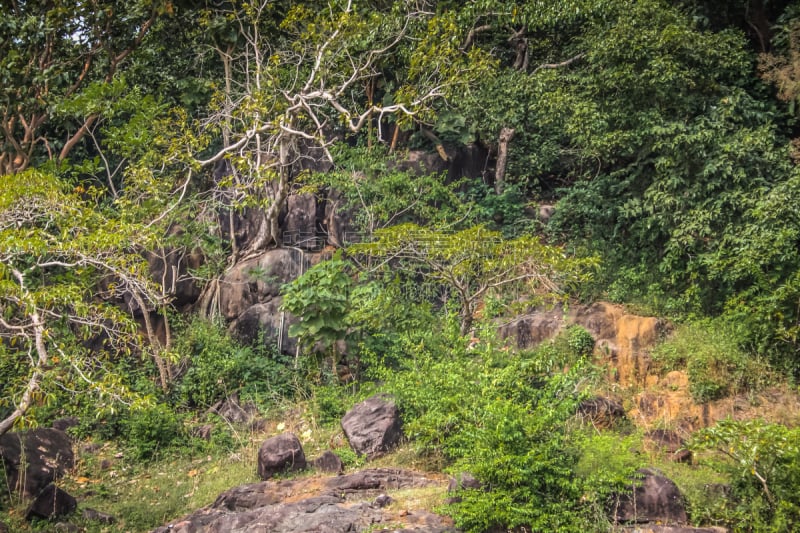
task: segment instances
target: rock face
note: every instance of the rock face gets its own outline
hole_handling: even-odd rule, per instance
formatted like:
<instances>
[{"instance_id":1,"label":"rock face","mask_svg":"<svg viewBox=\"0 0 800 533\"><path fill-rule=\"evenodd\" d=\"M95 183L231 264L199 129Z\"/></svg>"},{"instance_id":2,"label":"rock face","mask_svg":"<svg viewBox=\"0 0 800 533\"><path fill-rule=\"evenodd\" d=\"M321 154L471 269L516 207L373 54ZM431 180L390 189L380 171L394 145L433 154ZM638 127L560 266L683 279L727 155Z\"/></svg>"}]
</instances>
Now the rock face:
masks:
<instances>
[{"instance_id":1,"label":"rock face","mask_svg":"<svg viewBox=\"0 0 800 533\"><path fill-rule=\"evenodd\" d=\"M674 430L657 429L645 432L645 442L649 447L665 453L670 460L677 462L689 463L692 459L692 455L690 451L684 448L685 442L683 438Z\"/></svg>"},{"instance_id":2,"label":"rock face","mask_svg":"<svg viewBox=\"0 0 800 533\"><path fill-rule=\"evenodd\" d=\"M262 480L266 480L278 473L286 471L296 471L305 469L307 465L304 452L301 444L297 436L289 432L268 439L261 445L258 455L258 473Z\"/></svg>"},{"instance_id":3,"label":"rock face","mask_svg":"<svg viewBox=\"0 0 800 533\"><path fill-rule=\"evenodd\" d=\"M596 397L582 401L578 407L578 414L584 421L589 422L598 429L608 429L612 428L622 421L626 419L626 414L622 405L614 400L602 397Z\"/></svg>"},{"instance_id":4,"label":"rock face","mask_svg":"<svg viewBox=\"0 0 800 533\"><path fill-rule=\"evenodd\" d=\"M360 455L365 455L371 459L381 455L398 443L402 436L402 425L399 410L389 397L382 395L375 395L356 405L346 413L341 422L342 428L353 450Z\"/></svg>"},{"instance_id":5,"label":"rock face","mask_svg":"<svg viewBox=\"0 0 800 533\"><path fill-rule=\"evenodd\" d=\"M595 339L597 353L610 361L614 369L614 379L622 386L644 383L649 367L649 349L655 342L664 328L662 323L656 317L644 317L625 313L622 307L607 303L601 302L586 306L571 306L567 312L560 306L550 309L537 309L500 328L500 337L513 339L519 348L530 348L544 341L552 338L569 325L576 324L586 328Z\"/></svg>"},{"instance_id":6,"label":"rock face","mask_svg":"<svg viewBox=\"0 0 800 533\"><path fill-rule=\"evenodd\" d=\"M20 493L26 498L34 498L54 480L62 476L74 466L74 456L69 437L65 432L52 428L38 428L25 433L10 433L0 436L0 456L5 466L9 491Z\"/></svg>"},{"instance_id":7,"label":"rock face","mask_svg":"<svg viewBox=\"0 0 800 533\"><path fill-rule=\"evenodd\" d=\"M76 509L77 505L75 498L53 484L49 484L34 500L29 507L26 513L26 519L39 518L50 519L69 514Z\"/></svg>"},{"instance_id":8,"label":"rock face","mask_svg":"<svg viewBox=\"0 0 800 533\"><path fill-rule=\"evenodd\" d=\"M656 470L644 468L636 472L643 477L635 482L630 493L619 495L611 510L611 518L614 523L636 523L657 522L664 525L679 525L686 524L688 520L683 498L676 484Z\"/></svg>"},{"instance_id":9,"label":"rock face","mask_svg":"<svg viewBox=\"0 0 800 533\"><path fill-rule=\"evenodd\" d=\"M334 452L327 450L321 456L312 461L313 467L318 470L324 472L336 474L341 474L344 470L344 466L342 460Z\"/></svg>"},{"instance_id":10,"label":"rock face","mask_svg":"<svg viewBox=\"0 0 800 533\"><path fill-rule=\"evenodd\" d=\"M389 497L396 491L441 485L443 481L413 472L395 469L369 469L354 474L324 478L311 478L265 482L240 486L222 493L212 505L182 519L157 529L153 533L259 533L267 531L271 533L339 533L351 531L423 531L431 533L455 532L446 518L425 511L397 510L383 507L375 501L382 495ZM380 524L385 524L386 529L380 529Z\"/></svg>"}]
</instances>

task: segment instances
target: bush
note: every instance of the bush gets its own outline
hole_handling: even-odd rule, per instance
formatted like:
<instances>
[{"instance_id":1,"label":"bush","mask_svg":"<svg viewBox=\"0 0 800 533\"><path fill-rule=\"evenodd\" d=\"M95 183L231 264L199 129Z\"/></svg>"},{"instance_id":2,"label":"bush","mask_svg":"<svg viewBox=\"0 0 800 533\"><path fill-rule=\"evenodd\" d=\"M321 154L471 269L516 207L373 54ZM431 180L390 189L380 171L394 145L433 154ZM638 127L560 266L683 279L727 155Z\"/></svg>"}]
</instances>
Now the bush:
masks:
<instances>
[{"instance_id":1,"label":"bush","mask_svg":"<svg viewBox=\"0 0 800 533\"><path fill-rule=\"evenodd\" d=\"M586 336L576 331L555 342L546 344L539 350L515 354L495 343L486 332L477 334L484 340L468 352L457 338L416 345L416 351L402 362L400 367L384 374L385 388L394 395L403 414L404 430L422 452L442 456L455 472L468 471L489 487L490 491L463 491L460 502L452 504L448 509L460 530L479 532L495 527L548 531L576 531L586 527L588 517L595 507L582 500L586 486L573 472L581 455L581 437L568 428L582 396L580 382L594 371L581 353L587 350ZM569 348L569 338L583 340L573 343L578 352ZM567 361L570 370L563 370Z\"/></svg>"},{"instance_id":2,"label":"bush","mask_svg":"<svg viewBox=\"0 0 800 533\"><path fill-rule=\"evenodd\" d=\"M249 396L259 399L290 394L292 378L288 362L275 348L266 344L261 336L255 346L245 346L232 339L220 323L195 318L178 337L177 351L189 359L190 365L178 387L181 401L190 406L209 406L235 392L240 392L243 397Z\"/></svg>"},{"instance_id":3,"label":"bush","mask_svg":"<svg viewBox=\"0 0 800 533\"><path fill-rule=\"evenodd\" d=\"M710 466L730 476L731 486L730 496L716 518L736 531L770 532L797 531L800 526L800 443L800 429L791 429L779 424L770 424L760 420L738 421L728 419L720 422L715 426L697 432L688 447L696 452L709 451L716 452L716 461L710 461Z\"/></svg>"},{"instance_id":4,"label":"bush","mask_svg":"<svg viewBox=\"0 0 800 533\"><path fill-rule=\"evenodd\" d=\"M134 460L148 460L153 458L161 451L173 445L186 437L180 417L165 404L156 404L132 410L125 424L127 428L127 443Z\"/></svg>"},{"instance_id":5,"label":"bush","mask_svg":"<svg viewBox=\"0 0 800 533\"><path fill-rule=\"evenodd\" d=\"M722 398L728 395L757 390L770 378L770 371L765 363L741 349L742 336L734 325L719 319L688 323L679 327L670 338L655 348L652 355L654 360L665 371L677 369L686 369L690 382L689 389L693 399L700 404Z\"/></svg>"}]
</instances>

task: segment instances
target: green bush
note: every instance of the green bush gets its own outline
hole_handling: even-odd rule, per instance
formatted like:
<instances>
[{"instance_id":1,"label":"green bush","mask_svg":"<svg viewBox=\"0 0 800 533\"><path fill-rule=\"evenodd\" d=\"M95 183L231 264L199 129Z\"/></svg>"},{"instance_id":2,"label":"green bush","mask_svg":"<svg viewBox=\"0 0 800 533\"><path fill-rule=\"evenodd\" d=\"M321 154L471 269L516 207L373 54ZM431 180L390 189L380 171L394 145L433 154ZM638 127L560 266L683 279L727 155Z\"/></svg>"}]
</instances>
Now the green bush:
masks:
<instances>
[{"instance_id":1,"label":"green bush","mask_svg":"<svg viewBox=\"0 0 800 533\"><path fill-rule=\"evenodd\" d=\"M689 390L694 400L699 403L711 401L733 394L756 390L769 380L770 372L766 364L742 349L742 336L735 325L720 319L692 322L679 326L670 338L655 348L652 354L654 361L666 371L685 368L689 377Z\"/></svg>"},{"instance_id":2,"label":"green bush","mask_svg":"<svg viewBox=\"0 0 800 533\"><path fill-rule=\"evenodd\" d=\"M253 397L264 400L274 396L289 395L292 391L292 373L287 360L273 347L266 344L261 337L255 346L242 345L230 337L221 324L196 318L179 334L175 349L189 359L189 367L177 388L181 401L189 406L208 406L238 391L244 397Z\"/></svg>"},{"instance_id":3,"label":"green bush","mask_svg":"<svg viewBox=\"0 0 800 533\"><path fill-rule=\"evenodd\" d=\"M154 404L137 409L132 410L125 423L127 430L127 444L134 460L148 460L153 458L160 452L186 438L181 418L168 406L164 404Z\"/></svg>"},{"instance_id":4,"label":"green bush","mask_svg":"<svg viewBox=\"0 0 800 533\"><path fill-rule=\"evenodd\" d=\"M465 350L463 340L440 337L437 342L418 343L414 352L384 376L384 389L393 394L403 414L404 430L422 453L441 456L455 472L469 471L491 490L462 491L461 501L448 508L460 530L479 532L495 527L541 531L578 531L585 527L597 506L583 498L587 485L574 473L582 452L582 438L570 428L577 405L583 397L581 382L594 371L582 354L587 350L586 336L576 331L555 342L546 344L539 350L517 354L501 347L488 332L478 332L482 342L470 350ZM577 350L570 349L570 338L582 341L572 343ZM569 361L569 369L565 371L565 361Z\"/></svg>"},{"instance_id":5,"label":"green bush","mask_svg":"<svg viewBox=\"0 0 800 533\"><path fill-rule=\"evenodd\" d=\"M770 424L760 420L738 421L728 419L695 433L688 447L696 452L716 452L708 462L711 467L729 476L731 492L724 505L717 509L718 515L714 518L721 521L735 532L774 532L797 531L800 526L800 429L791 429L779 424Z\"/></svg>"}]
</instances>

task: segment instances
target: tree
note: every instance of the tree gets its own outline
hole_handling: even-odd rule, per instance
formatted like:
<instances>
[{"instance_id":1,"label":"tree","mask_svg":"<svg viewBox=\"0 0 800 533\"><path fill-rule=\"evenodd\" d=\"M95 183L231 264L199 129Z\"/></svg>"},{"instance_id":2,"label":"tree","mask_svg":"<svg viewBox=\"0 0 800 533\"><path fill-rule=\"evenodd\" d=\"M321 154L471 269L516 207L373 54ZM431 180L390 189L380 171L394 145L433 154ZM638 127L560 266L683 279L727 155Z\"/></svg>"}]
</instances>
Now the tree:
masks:
<instances>
[{"instance_id":1,"label":"tree","mask_svg":"<svg viewBox=\"0 0 800 533\"><path fill-rule=\"evenodd\" d=\"M278 216L292 184L310 170L328 168L334 161L330 145L346 136L376 125L378 141L388 142L382 126L389 114L422 120L429 117L434 103L453 93L454 88L471 82L468 57L448 44L431 51L432 42L422 40L421 51L412 53L408 61L406 80L378 100L373 81L381 77L381 65L413 39L426 35L430 14L415 8L414 2L398 2L386 11L359 9L350 1L331 2L327 9L317 10L304 3L287 5L263 0L231 3L226 9L209 12L207 25L219 29L220 25L230 29L214 42L217 52L224 62L225 80L206 117L200 121L198 135L208 139L221 138L222 147L188 162L195 167L208 167L224 160L231 167L227 177L218 183L218 192L230 209L255 208L263 213L247 250L234 250L234 259L280 242ZM451 59L440 68L427 69L435 60L437 65Z\"/></svg>"},{"instance_id":2,"label":"tree","mask_svg":"<svg viewBox=\"0 0 800 533\"><path fill-rule=\"evenodd\" d=\"M149 247L152 234L145 226L126 223L111 213L104 213L91 203L91 191L68 189L56 176L37 170L29 170L6 179L0 194L0 285L3 297L0 307L0 338L5 356L15 361L9 366L13 375L3 375L1 434L7 431L53 388L87 387L104 396L119 400L126 396L118 376L106 369L105 358L141 345L133 312L134 308L144 313L163 304L160 293L150 279L147 266L139 250ZM167 369L159 351L152 350L164 385L167 381Z\"/></svg>"},{"instance_id":3,"label":"tree","mask_svg":"<svg viewBox=\"0 0 800 533\"><path fill-rule=\"evenodd\" d=\"M40 160L63 161L84 137L97 119L97 114L88 115L78 122L62 121L55 124L53 111L62 100L78 93L93 81L110 82L135 49L141 45L157 18L173 11L172 3L168 0L125 2L110 0L89 3L75 0L57 3L4 0L0 5L3 15L0 25L0 146L0 176L22 171Z\"/></svg>"},{"instance_id":4,"label":"tree","mask_svg":"<svg viewBox=\"0 0 800 533\"><path fill-rule=\"evenodd\" d=\"M500 233L478 226L452 233L418 226L414 224L403 224L376 231L372 241L351 246L349 252L381 260L381 265L386 264L423 277L426 281L445 285L458 303L461 336L469 333L479 304L484 298L517 295L522 302L541 301L565 296L566 289L588 279L589 270L595 259L580 259L568 257L561 248L544 244L538 238L526 236L511 240L504 240Z\"/></svg>"}]
</instances>

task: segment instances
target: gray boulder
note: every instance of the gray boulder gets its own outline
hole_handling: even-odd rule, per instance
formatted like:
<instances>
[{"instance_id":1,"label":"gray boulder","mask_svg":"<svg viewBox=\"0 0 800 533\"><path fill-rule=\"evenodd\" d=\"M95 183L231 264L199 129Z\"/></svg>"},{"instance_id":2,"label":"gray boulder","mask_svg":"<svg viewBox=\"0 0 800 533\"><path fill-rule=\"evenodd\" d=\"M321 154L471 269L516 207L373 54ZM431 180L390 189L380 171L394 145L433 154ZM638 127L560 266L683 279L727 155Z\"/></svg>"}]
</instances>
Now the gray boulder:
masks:
<instances>
[{"instance_id":1,"label":"gray boulder","mask_svg":"<svg viewBox=\"0 0 800 533\"><path fill-rule=\"evenodd\" d=\"M344 466L342 461L337 454L329 450L326 451L320 456L312 461L314 468L320 471L337 474L341 474L344 470Z\"/></svg>"},{"instance_id":2,"label":"gray boulder","mask_svg":"<svg viewBox=\"0 0 800 533\"><path fill-rule=\"evenodd\" d=\"M365 455L370 459L380 456L398 443L402 437L402 425L399 410L389 396L382 395L375 395L357 404L346 413L341 422L343 430L353 450L360 455Z\"/></svg>"},{"instance_id":3,"label":"gray boulder","mask_svg":"<svg viewBox=\"0 0 800 533\"><path fill-rule=\"evenodd\" d=\"M631 491L617 496L611 510L611 518L614 523L638 523L657 522L661 525L679 525L686 524L688 520L683 497L675 483L654 469L645 468L637 471L638 479L633 484Z\"/></svg>"},{"instance_id":4,"label":"gray boulder","mask_svg":"<svg viewBox=\"0 0 800 533\"><path fill-rule=\"evenodd\" d=\"M48 485L74 467L74 455L69 437L65 432L52 428L39 428L23 433L10 433L0 436L0 458L4 464L9 491L19 493L26 498L34 498Z\"/></svg>"},{"instance_id":5,"label":"gray boulder","mask_svg":"<svg viewBox=\"0 0 800 533\"><path fill-rule=\"evenodd\" d=\"M52 484L48 484L33 501L26 512L26 519L39 518L50 519L71 514L77 507L77 501L68 493Z\"/></svg>"},{"instance_id":6,"label":"gray boulder","mask_svg":"<svg viewBox=\"0 0 800 533\"><path fill-rule=\"evenodd\" d=\"M307 465L305 455L301 444L297 436L290 432L287 432L280 435L268 439L261 445L258 455L258 473L261 479L266 480L279 473L287 471L296 471L305 469Z\"/></svg>"}]
</instances>

